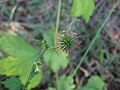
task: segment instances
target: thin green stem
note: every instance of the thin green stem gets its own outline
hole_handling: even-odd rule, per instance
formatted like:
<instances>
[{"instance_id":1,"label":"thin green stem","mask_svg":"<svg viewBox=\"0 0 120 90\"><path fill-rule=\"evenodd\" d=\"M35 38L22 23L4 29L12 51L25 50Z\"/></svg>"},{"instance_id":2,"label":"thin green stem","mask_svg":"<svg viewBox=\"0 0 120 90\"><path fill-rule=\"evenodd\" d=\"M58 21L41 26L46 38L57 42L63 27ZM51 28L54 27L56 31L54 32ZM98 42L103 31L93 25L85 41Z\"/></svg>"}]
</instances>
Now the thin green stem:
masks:
<instances>
[{"instance_id":1,"label":"thin green stem","mask_svg":"<svg viewBox=\"0 0 120 90\"><path fill-rule=\"evenodd\" d=\"M30 82L30 81L33 77L33 73L35 68L34 63L33 63L30 74L29 73L28 79L25 86L25 90L28 90L28 86ZM43 53L44 53L45 49L43 49L36 58L34 62L37 62Z\"/></svg>"},{"instance_id":2,"label":"thin green stem","mask_svg":"<svg viewBox=\"0 0 120 90\"><path fill-rule=\"evenodd\" d=\"M61 8L62 0L59 0L58 4L58 8L57 17L56 23L55 36L55 44L56 42L56 38L58 34L59 25L60 19Z\"/></svg>"},{"instance_id":3,"label":"thin green stem","mask_svg":"<svg viewBox=\"0 0 120 90\"><path fill-rule=\"evenodd\" d=\"M16 10L18 6L18 4L16 4L13 8L10 15L10 23L12 21Z\"/></svg>"},{"instance_id":4,"label":"thin green stem","mask_svg":"<svg viewBox=\"0 0 120 90\"><path fill-rule=\"evenodd\" d=\"M58 5L58 9L57 16L56 23L55 36L54 41L55 39L54 44L55 46L56 42L56 37L58 36L58 32L60 19L61 8L62 0L59 0ZM58 80L58 73L56 71L56 78L57 90L61 90L59 89Z\"/></svg>"},{"instance_id":5,"label":"thin green stem","mask_svg":"<svg viewBox=\"0 0 120 90\"><path fill-rule=\"evenodd\" d=\"M77 18L74 18L70 24L68 26L68 30L70 30L71 29L73 24Z\"/></svg>"},{"instance_id":6,"label":"thin green stem","mask_svg":"<svg viewBox=\"0 0 120 90\"><path fill-rule=\"evenodd\" d=\"M59 81L58 72L56 72L56 73L56 82L57 90L60 90L59 86L59 82L58 79Z\"/></svg>"},{"instance_id":7,"label":"thin green stem","mask_svg":"<svg viewBox=\"0 0 120 90\"><path fill-rule=\"evenodd\" d=\"M94 44L100 33L106 24L114 9L119 1L119 0L117 2L113 7L109 13L107 17L101 26L93 39L85 53L81 59L79 63L73 73L72 76L73 78L75 76L79 68L83 62L84 62L85 58Z\"/></svg>"}]
</instances>

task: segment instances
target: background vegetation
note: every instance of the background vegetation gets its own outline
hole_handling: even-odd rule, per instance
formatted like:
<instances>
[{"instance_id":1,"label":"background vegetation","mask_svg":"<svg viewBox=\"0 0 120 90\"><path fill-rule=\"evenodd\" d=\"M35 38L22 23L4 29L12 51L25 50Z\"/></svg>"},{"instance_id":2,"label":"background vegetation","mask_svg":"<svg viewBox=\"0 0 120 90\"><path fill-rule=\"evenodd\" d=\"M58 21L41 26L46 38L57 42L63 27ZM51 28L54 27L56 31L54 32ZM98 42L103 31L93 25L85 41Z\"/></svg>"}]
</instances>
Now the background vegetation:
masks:
<instances>
[{"instance_id":1,"label":"background vegetation","mask_svg":"<svg viewBox=\"0 0 120 90\"><path fill-rule=\"evenodd\" d=\"M0 3L0 75L0 90L30 90L28 89L37 90L120 90L120 45L120 1L118 0L65 0L52 0L1 0ZM69 28L71 32L77 33L77 43L73 43L77 46L71 52L66 54L63 50L56 49L60 43L58 40L60 35L67 34L62 31L67 31ZM76 38L72 38L72 40L76 40ZM82 4L84 7L83 9Z\"/></svg>"}]
</instances>

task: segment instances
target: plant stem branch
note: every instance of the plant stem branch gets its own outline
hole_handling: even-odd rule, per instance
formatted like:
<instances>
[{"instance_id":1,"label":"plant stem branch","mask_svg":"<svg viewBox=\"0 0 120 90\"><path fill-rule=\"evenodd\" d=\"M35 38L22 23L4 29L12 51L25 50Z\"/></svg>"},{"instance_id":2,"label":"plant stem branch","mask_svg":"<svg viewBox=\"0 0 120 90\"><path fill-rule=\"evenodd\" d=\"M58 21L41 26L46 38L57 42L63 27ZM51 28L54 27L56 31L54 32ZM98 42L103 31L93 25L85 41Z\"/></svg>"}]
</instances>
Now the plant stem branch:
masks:
<instances>
[{"instance_id":1,"label":"plant stem branch","mask_svg":"<svg viewBox=\"0 0 120 90\"><path fill-rule=\"evenodd\" d=\"M77 18L74 18L70 24L68 26L68 30L70 30L71 29L73 24Z\"/></svg>"},{"instance_id":2,"label":"plant stem branch","mask_svg":"<svg viewBox=\"0 0 120 90\"><path fill-rule=\"evenodd\" d=\"M34 71L35 68L34 63L33 63L30 74L29 75L28 79L25 86L25 90L28 90L28 86L30 82L31 78L32 79ZM43 53L44 53L45 49L43 49L36 58L34 62L37 62Z\"/></svg>"},{"instance_id":3,"label":"plant stem branch","mask_svg":"<svg viewBox=\"0 0 120 90\"><path fill-rule=\"evenodd\" d=\"M57 90L60 90L59 85L59 80L58 82L59 79L57 71L56 74L56 82Z\"/></svg>"},{"instance_id":4,"label":"plant stem branch","mask_svg":"<svg viewBox=\"0 0 120 90\"><path fill-rule=\"evenodd\" d=\"M85 58L94 44L100 33L106 24L109 19L109 18L111 15L114 9L119 1L119 0L117 2L113 7L109 13L105 20L101 26L93 39L88 48L84 54L76 68L73 73L72 76L73 78L75 76L79 68L83 62L84 62Z\"/></svg>"},{"instance_id":5,"label":"plant stem branch","mask_svg":"<svg viewBox=\"0 0 120 90\"><path fill-rule=\"evenodd\" d=\"M12 9L10 16L10 22L13 20L15 12L18 6L18 4L16 4Z\"/></svg>"},{"instance_id":6,"label":"plant stem branch","mask_svg":"<svg viewBox=\"0 0 120 90\"><path fill-rule=\"evenodd\" d=\"M55 39L54 44L55 46L56 44L56 37L58 36L58 32L60 19L61 8L62 0L59 0L58 5L58 9L57 16L56 23L55 36L54 41ZM61 90L59 88L58 81L59 77L58 79L58 73L56 71L56 78L57 90Z\"/></svg>"},{"instance_id":7,"label":"plant stem branch","mask_svg":"<svg viewBox=\"0 0 120 90\"><path fill-rule=\"evenodd\" d=\"M58 4L58 8L57 17L56 24L55 35L55 39L53 40L55 40L54 44L56 44L56 38L58 34L59 25L60 19L61 7L62 0L59 0Z\"/></svg>"}]
</instances>

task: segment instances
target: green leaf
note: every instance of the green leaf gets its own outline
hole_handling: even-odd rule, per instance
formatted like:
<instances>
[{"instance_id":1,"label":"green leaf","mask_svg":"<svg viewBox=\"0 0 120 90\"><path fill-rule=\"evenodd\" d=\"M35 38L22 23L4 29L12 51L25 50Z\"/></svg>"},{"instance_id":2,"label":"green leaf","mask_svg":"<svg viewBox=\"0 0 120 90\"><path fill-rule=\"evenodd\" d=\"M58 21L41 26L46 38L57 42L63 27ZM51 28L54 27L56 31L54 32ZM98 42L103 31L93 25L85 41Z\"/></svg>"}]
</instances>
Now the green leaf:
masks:
<instances>
[{"instance_id":1,"label":"green leaf","mask_svg":"<svg viewBox=\"0 0 120 90\"><path fill-rule=\"evenodd\" d=\"M96 76L92 76L88 81L87 85L77 90L103 90L104 86L104 82L100 77Z\"/></svg>"},{"instance_id":2,"label":"green leaf","mask_svg":"<svg viewBox=\"0 0 120 90\"><path fill-rule=\"evenodd\" d=\"M49 49L45 51L43 57L44 55L44 60L47 66L51 68L54 72L57 72L62 66L62 68L66 68L69 62L64 52L61 51L57 49L52 48L54 49Z\"/></svg>"},{"instance_id":3,"label":"green leaf","mask_svg":"<svg viewBox=\"0 0 120 90\"><path fill-rule=\"evenodd\" d=\"M11 35L5 35L0 38L0 49L1 49L6 53L7 53L8 56L4 58L1 60L0 61L0 74L9 76L14 75L19 76L21 81L22 81L23 84L25 84L27 80L31 70L33 63L34 62L36 57L38 56L39 52L32 46L25 41L18 37ZM31 80L31 82L28 87L29 87L29 89L34 87L39 84L40 81L42 77L42 73L38 74Z\"/></svg>"},{"instance_id":4,"label":"green leaf","mask_svg":"<svg viewBox=\"0 0 120 90\"><path fill-rule=\"evenodd\" d=\"M10 90L20 90L21 86L22 88L22 83L19 79L15 77L12 77L2 82L5 86L7 88Z\"/></svg>"},{"instance_id":5,"label":"green leaf","mask_svg":"<svg viewBox=\"0 0 120 90\"><path fill-rule=\"evenodd\" d=\"M75 90L74 80L73 80L72 76L66 76L64 75L60 77L58 81L58 84L59 90ZM55 88L49 87L48 90L57 90Z\"/></svg>"},{"instance_id":6,"label":"green leaf","mask_svg":"<svg viewBox=\"0 0 120 90\"><path fill-rule=\"evenodd\" d=\"M56 88L49 87L48 90L56 90Z\"/></svg>"},{"instance_id":7,"label":"green leaf","mask_svg":"<svg viewBox=\"0 0 120 90\"><path fill-rule=\"evenodd\" d=\"M54 31L52 30L50 30L47 34L43 34L44 39L45 39L49 47L54 47Z\"/></svg>"},{"instance_id":8,"label":"green leaf","mask_svg":"<svg viewBox=\"0 0 120 90\"><path fill-rule=\"evenodd\" d=\"M63 74L62 78L61 76L58 82L58 83L60 90L75 90L75 87L73 78L70 76L64 76Z\"/></svg>"},{"instance_id":9,"label":"green leaf","mask_svg":"<svg viewBox=\"0 0 120 90\"><path fill-rule=\"evenodd\" d=\"M73 0L73 4L71 13L73 17L76 17L83 16L83 17L86 21L87 22L88 22L93 13L95 7L94 0Z\"/></svg>"}]
</instances>

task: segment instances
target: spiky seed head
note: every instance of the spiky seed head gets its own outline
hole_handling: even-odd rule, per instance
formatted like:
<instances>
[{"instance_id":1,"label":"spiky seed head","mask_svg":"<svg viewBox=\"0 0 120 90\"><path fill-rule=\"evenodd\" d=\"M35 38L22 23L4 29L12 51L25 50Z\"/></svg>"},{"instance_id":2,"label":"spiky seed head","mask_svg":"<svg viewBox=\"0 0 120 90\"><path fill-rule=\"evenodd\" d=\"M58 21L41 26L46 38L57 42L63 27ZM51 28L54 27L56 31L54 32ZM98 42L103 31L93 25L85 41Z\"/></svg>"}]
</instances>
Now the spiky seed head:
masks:
<instances>
[{"instance_id":1,"label":"spiky seed head","mask_svg":"<svg viewBox=\"0 0 120 90\"><path fill-rule=\"evenodd\" d=\"M78 41L77 33L73 32L69 30L65 31L63 31L61 36L60 34L57 40L57 44L55 45L60 45L58 47L67 53L71 53L69 52L74 51L74 46L75 48L76 44Z\"/></svg>"}]
</instances>

